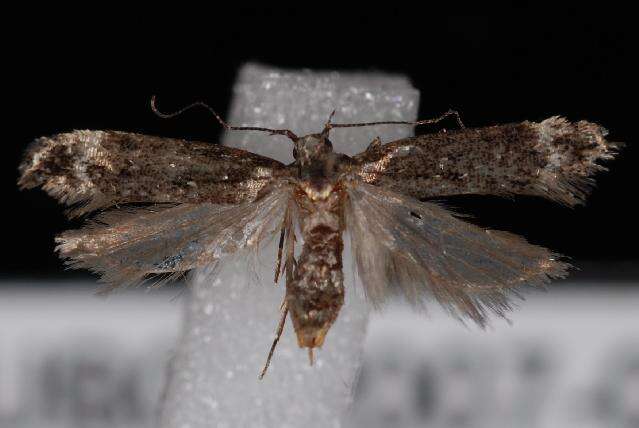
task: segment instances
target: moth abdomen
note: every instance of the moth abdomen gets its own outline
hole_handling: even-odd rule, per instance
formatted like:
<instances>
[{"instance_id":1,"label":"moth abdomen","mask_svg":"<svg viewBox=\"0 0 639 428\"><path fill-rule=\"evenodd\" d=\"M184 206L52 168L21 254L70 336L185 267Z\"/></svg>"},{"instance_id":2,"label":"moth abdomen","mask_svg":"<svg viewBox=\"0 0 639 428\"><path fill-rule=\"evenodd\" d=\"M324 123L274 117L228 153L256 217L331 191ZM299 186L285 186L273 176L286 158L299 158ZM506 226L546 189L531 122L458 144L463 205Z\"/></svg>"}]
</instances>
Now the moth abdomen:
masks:
<instances>
[{"instance_id":1,"label":"moth abdomen","mask_svg":"<svg viewBox=\"0 0 639 428\"><path fill-rule=\"evenodd\" d=\"M309 198L301 196L306 213L300 220L304 243L292 281L287 282L286 299L300 347L312 348L321 346L328 331L337 317L344 301L343 266L342 260L343 244L342 234L343 228L340 202L341 198L337 191L324 200L312 202Z\"/></svg>"}]
</instances>

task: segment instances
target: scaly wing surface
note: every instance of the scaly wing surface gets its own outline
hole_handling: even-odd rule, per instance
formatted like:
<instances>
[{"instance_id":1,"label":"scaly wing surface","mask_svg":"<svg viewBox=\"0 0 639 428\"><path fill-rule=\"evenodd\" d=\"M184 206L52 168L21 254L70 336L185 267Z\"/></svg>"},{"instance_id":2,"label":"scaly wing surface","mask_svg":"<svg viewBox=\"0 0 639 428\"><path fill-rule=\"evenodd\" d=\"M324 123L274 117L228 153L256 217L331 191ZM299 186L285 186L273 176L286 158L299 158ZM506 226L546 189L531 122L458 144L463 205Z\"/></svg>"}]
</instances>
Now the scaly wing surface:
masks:
<instances>
[{"instance_id":1,"label":"scaly wing surface","mask_svg":"<svg viewBox=\"0 0 639 428\"><path fill-rule=\"evenodd\" d=\"M596 124L584 121L572 123L560 117L552 117L539 123L527 122L429 134L399 140L382 145L373 145L355 157L355 172L364 182L420 199L466 194L512 195L516 194L541 196L566 205L572 206L583 202L594 182L591 176L598 171L604 169L598 162L614 157L620 144L605 140L606 130Z\"/></svg>"},{"instance_id":2,"label":"scaly wing surface","mask_svg":"<svg viewBox=\"0 0 639 428\"><path fill-rule=\"evenodd\" d=\"M133 203L185 203L238 204L254 200L262 188L269 184L283 165L277 161L242 150L209 143L196 142L115 131L89 131L85 130L39 138L29 148L20 167L19 187L24 188L41 187L60 202L71 206L70 215L79 215L120 204Z\"/></svg>"},{"instance_id":3,"label":"scaly wing surface","mask_svg":"<svg viewBox=\"0 0 639 428\"><path fill-rule=\"evenodd\" d=\"M348 199L345 210L346 224L351 236L353 252L359 275L368 299L375 305L379 305L392 294L400 294L413 304L420 305L430 296L459 318L469 318L483 326L490 312L503 316L511 307L509 296L522 286L541 287L551 279L565 276L568 265L560 261L557 255L541 247L527 243L524 239L509 233L483 229L459 219L437 204L423 202L371 185L359 182L348 186Z\"/></svg>"},{"instance_id":4,"label":"scaly wing surface","mask_svg":"<svg viewBox=\"0 0 639 428\"><path fill-rule=\"evenodd\" d=\"M70 267L88 269L101 275L102 281L106 283L106 290L121 286L130 286L140 284L148 274L179 274L194 268L212 265L222 257L243 248L255 248L265 239L269 238L281 224L290 199L290 190L283 186L268 192L258 200L237 205L220 205L209 203L148 207L131 210L115 210L101 214L80 229L65 232L56 239L58 243L57 251Z\"/></svg>"}]
</instances>

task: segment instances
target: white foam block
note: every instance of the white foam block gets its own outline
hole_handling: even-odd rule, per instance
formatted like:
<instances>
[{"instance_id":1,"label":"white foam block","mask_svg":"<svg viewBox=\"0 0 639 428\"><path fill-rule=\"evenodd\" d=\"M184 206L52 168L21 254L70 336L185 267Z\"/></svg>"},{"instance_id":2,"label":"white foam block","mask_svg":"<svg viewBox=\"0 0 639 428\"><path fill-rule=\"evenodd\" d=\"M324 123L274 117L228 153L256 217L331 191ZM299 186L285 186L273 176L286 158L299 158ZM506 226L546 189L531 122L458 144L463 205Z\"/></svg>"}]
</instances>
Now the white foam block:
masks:
<instances>
[{"instance_id":1,"label":"white foam block","mask_svg":"<svg viewBox=\"0 0 639 428\"><path fill-rule=\"evenodd\" d=\"M246 253L221 262L219 273L213 281L205 274L195 274L186 305L183 333L172 363L161 413L162 426L175 428L224 427L338 427L352 400L352 389L361 360L362 345L368 320L368 309L361 288L355 286L348 240L346 239L344 257L346 297L344 305L321 350L316 353L316 365L310 368L305 350L299 348L289 319L267 376L260 381L258 375L267 355L279 317L279 309L284 293L284 284L273 285L276 241L260 251L257 264L249 264ZM336 110L334 122L355 122L389 120L415 120L417 111L419 94L405 77L381 74L298 71L284 71L249 63L241 69L235 88L228 121L237 125L250 125L290 129L298 135L320 131L332 110ZM379 127L333 130L331 137L335 151L352 154L363 150L376 135L387 141L412 135L412 128L403 126L377 126ZM228 132L223 139L225 144L242 148L286 162L292 162L292 144L284 137L251 132Z\"/></svg>"}]
</instances>

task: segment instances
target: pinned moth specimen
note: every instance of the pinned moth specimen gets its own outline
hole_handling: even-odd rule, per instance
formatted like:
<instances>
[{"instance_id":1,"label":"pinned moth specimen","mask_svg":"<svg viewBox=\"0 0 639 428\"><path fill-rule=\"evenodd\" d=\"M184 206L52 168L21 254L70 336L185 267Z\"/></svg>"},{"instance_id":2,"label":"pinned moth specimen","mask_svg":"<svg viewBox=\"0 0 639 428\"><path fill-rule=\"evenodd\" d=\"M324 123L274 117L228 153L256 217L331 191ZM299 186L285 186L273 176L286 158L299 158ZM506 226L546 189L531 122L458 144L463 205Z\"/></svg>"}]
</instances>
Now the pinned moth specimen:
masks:
<instances>
[{"instance_id":1,"label":"pinned moth specimen","mask_svg":"<svg viewBox=\"0 0 639 428\"><path fill-rule=\"evenodd\" d=\"M64 232L56 238L58 252L71 268L85 268L99 274L107 289L140 284L150 275L176 276L193 269L207 267L239 249L255 247L268 236L279 235L279 248L274 280L285 277L286 291L276 336L260 378L264 375L289 314L300 347L308 348L311 361L313 348L321 347L344 302L342 250L345 231L349 232L358 274L370 304L377 307L390 295L399 294L418 306L431 297L459 319L469 318L483 327L490 312L502 317L510 308L510 297L523 285L541 287L554 278L565 277L568 266L558 255L512 234L481 228L466 222L429 199L465 194L541 196L571 207L583 202L593 183L592 174L605 168L598 162L615 157L619 145L605 140L606 130L593 123L581 121L573 123L556 116L537 123L528 121L480 128L461 128L402 139L384 144L376 138L365 151L352 157L335 152L328 133L337 128L393 124L421 125L435 123L456 112L450 111L437 119L409 122L333 123L330 118L320 133L298 136L289 130L230 126L211 110L226 130L261 131L288 137L292 142L294 162L288 165L250 152L214 144L112 131L76 131L37 139L27 151L20 169L19 186L24 189L40 187L69 208L69 217L100 211L81 229Z\"/></svg>"}]
</instances>

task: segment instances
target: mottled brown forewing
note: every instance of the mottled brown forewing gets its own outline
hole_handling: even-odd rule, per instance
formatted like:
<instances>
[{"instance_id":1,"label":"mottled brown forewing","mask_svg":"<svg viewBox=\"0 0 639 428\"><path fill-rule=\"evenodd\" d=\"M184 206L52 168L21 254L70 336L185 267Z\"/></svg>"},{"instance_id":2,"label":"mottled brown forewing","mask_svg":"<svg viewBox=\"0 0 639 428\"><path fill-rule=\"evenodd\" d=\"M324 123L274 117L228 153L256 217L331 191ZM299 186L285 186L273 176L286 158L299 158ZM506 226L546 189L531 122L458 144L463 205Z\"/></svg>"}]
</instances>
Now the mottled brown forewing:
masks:
<instances>
[{"instance_id":1,"label":"mottled brown forewing","mask_svg":"<svg viewBox=\"0 0 639 428\"><path fill-rule=\"evenodd\" d=\"M79 215L98 209L125 203L195 203L234 204L252 201L283 165L275 160L244 151L215 144L156 137L116 131L76 131L37 139L27 151L24 161L20 166L20 188L32 188L40 186L52 196L71 207L70 215Z\"/></svg>"},{"instance_id":2,"label":"mottled brown forewing","mask_svg":"<svg viewBox=\"0 0 639 428\"><path fill-rule=\"evenodd\" d=\"M365 182L420 199L464 194L523 195L542 196L569 206L583 202L593 182L590 177L594 172L604 169L597 161L613 158L619 145L605 140L606 130L598 125L584 121L573 123L559 117L552 117L539 123L527 122L479 128L469 128L448 132L440 132L399 140L383 145L377 144L355 157L358 176Z\"/></svg>"}]
</instances>

